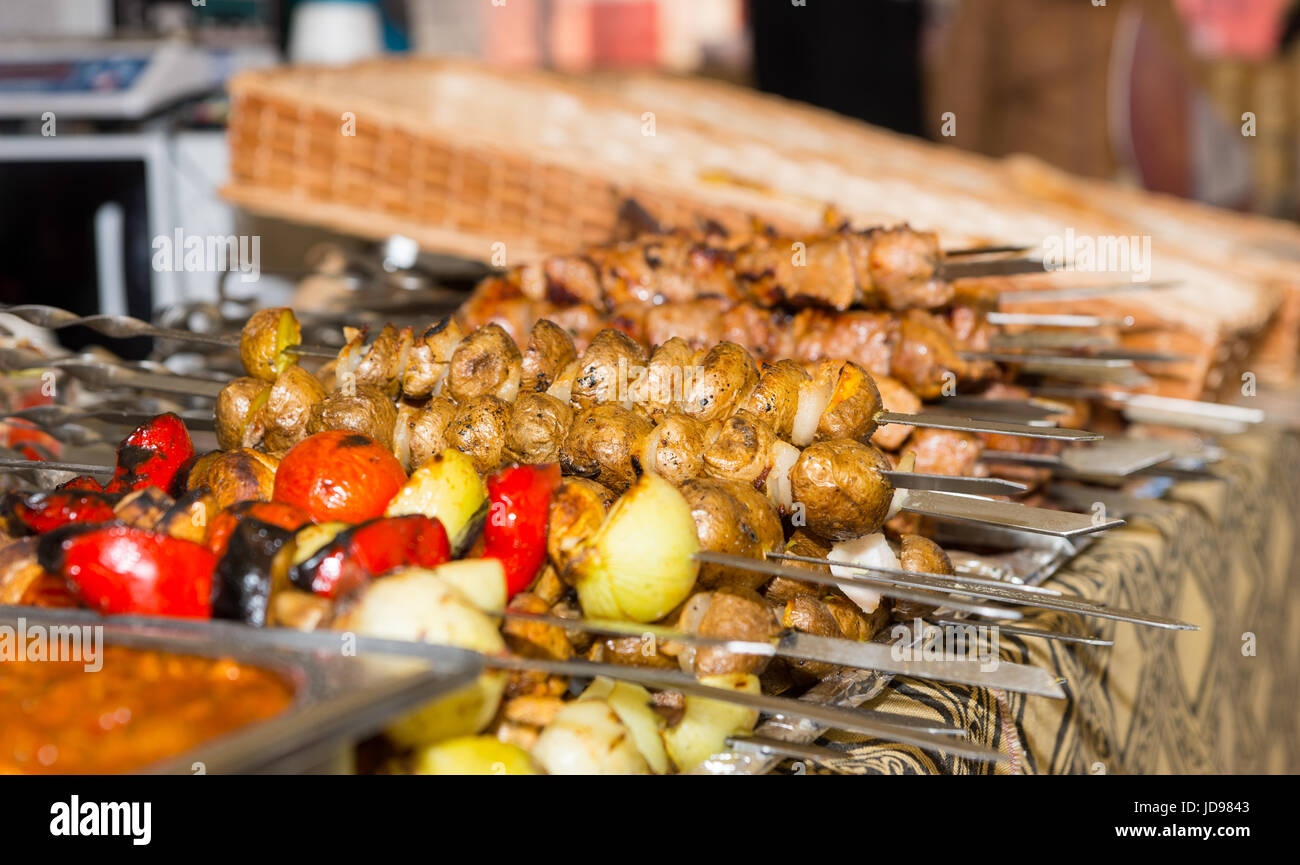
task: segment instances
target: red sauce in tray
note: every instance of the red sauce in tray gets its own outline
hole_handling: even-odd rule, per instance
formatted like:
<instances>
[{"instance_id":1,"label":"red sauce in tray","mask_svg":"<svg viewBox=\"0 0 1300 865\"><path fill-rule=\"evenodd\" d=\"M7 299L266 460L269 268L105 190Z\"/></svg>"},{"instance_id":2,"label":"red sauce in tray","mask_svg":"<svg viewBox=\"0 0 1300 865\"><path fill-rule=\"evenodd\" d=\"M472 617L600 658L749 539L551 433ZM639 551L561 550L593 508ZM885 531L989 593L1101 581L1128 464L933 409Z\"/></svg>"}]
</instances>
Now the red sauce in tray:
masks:
<instances>
[{"instance_id":1,"label":"red sauce in tray","mask_svg":"<svg viewBox=\"0 0 1300 865\"><path fill-rule=\"evenodd\" d=\"M106 774L133 770L181 753L211 739L281 713L292 701L293 691L281 677L271 671L226 660L113 646L102 648L102 669L87 673L84 662L17 660L0 663L0 774Z\"/></svg>"}]
</instances>

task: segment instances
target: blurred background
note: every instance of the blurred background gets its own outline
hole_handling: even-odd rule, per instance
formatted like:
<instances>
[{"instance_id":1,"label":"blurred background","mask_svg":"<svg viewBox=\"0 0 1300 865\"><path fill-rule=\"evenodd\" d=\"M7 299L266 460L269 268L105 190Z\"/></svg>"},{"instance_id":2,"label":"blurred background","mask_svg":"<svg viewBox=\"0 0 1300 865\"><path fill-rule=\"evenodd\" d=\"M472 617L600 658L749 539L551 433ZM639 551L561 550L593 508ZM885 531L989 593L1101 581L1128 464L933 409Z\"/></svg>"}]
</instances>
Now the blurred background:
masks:
<instances>
[{"instance_id":1,"label":"blurred background","mask_svg":"<svg viewBox=\"0 0 1300 865\"><path fill-rule=\"evenodd\" d=\"M1065 170L1287 219L1300 216L1300 107L1296 95L1300 12L1290 0L868 0L849 3L747 0L0 0L0 302L44 299L73 309L146 315L161 305L252 291L287 291L306 250L324 231L240 214L217 194L228 173L224 81L240 70L289 62L336 64L389 53L470 56L503 67L536 67L597 76L611 70L657 70L718 78L823 107L888 129L995 156L1026 152ZM228 275L151 268L151 240L180 226L193 235L257 234L262 237L263 280L249 286Z\"/></svg>"}]
</instances>

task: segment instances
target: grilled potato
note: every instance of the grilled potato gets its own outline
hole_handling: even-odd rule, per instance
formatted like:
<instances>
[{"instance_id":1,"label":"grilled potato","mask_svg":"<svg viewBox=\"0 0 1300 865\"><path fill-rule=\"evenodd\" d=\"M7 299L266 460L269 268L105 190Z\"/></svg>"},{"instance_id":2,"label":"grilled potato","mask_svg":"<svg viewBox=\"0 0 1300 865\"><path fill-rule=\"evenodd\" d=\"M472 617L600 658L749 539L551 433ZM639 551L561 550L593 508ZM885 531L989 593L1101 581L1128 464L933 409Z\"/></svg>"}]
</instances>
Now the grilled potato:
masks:
<instances>
[{"instance_id":1,"label":"grilled potato","mask_svg":"<svg viewBox=\"0 0 1300 865\"><path fill-rule=\"evenodd\" d=\"M686 341L678 337L673 337L657 347L650 358L644 373L629 387L633 403L644 409L653 417L657 418L665 414L680 411L684 399L693 387L695 378L694 353Z\"/></svg>"},{"instance_id":2,"label":"grilled potato","mask_svg":"<svg viewBox=\"0 0 1300 865\"><path fill-rule=\"evenodd\" d=\"M522 392L546 392L565 368L578 358L572 337L566 330L548 319L539 319L533 327L526 347L522 356L522 374L520 386Z\"/></svg>"},{"instance_id":3,"label":"grilled potato","mask_svg":"<svg viewBox=\"0 0 1300 865\"><path fill-rule=\"evenodd\" d=\"M223 509L242 501L271 501L278 460L267 454L246 448L241 448L223 453L210 463L202 479L202 485L208 487L217 502L218 508Z\"/></svg>"},{"instance_id":4,"label":"grilled potato","mask_svg":"<svg viewBox=\"0 0 1300 865\"><path fill-rule=\"evenodd\" d=\"M448 373L453 352L463 337L461 329L454 319L447 317L431 326L416 337L410 350L401 383L401 391L411 399L421 399L440 392Z\"/></svg>"},{"instance_id":5,"label":"grilled potato","mask_svg":"<svg viewBox=\"0 0 1300 865\"><path fill-rule=\"evenodd\" d=\"M830 401L819 419L816 436L818 440L851 439L864 442L870 439L877 427L876 415L882 408L881 398L875 383L869 374L855 363L847 362L825 362L817 372L834 378L835 384Z\"/></svg>"},{"instance_id":6,"label":"grilled potato","mask_svg":"<svg viewBox=\"0 0 1300 865\"><path fill-rule=\"evenodd\" d=\"M548 520L547 543L548 556L562 578L566 577L567 568L579 545L594 535L603 522L608 509L616 498L612 491L598 483L582 478L567 477L563 479L551 500Z\"/></svg>"},{"instance_id":7,"label":"grilled potato","mask_svg":"<svg viewBox=\"0 0 1300 865\"><path fill-rule=\"evenodd\" d=\"M533 391L522 392L512 405L506 432L505 452L508 459L525 464L532 464L556 462L572 421L573 412L569 405L550 395Z\"/></svg>"},{"instance_id":8,"label":"grilled potato","mask_svg":"<svg viewBox=\"0 0 1300 865\"><path fill-rule=\"evenodd\" d=\"M469 455L480 473L486 473L494 470L503 462L505 441L512 405L492 394L483 394L472 398L460 405L446 430L446 437L448 445Z\"/></svg>"},{"instance_id":9,"label":"grilled potato","mask_svg":"<svg viewBox=\"0 0 1300 865\"><path fill-rule=\"evenodd\" d=\"M440 454L450 446L447 440L447 430L456 414L456 404L445 397L435 396L421 409L407 418L406 447L410 454L411 468L416 469L423 465L433 454Z\"/></svg>"},{"instance_id":10,"label":"grilled potato","mask_svg":"<svg viewBox=\"0 0 1300 865\"><path fill-rule=\"evenodd\" d=\"M270 389L264 414L266 429L264 440L267 448L273 451L286 451L305 438L312 408L327 398L327 392L317 379L297 364L285 368Z\"/></svg>"},{"instance_id":11,"label":"grilled potato","mask_svg":"<svg viewBox=\"0 0 1300 865\"><path fill-rule=\"evenodd\" d=\"M647 358L644 348L621 331L606 327L595 335L579 359L579 368L571 392L571 401L576 407L585 408L608 403L630 404L630 390L633 380L643 375Z\"/></svg>"},{"instance_id":12,"label":"grilled potato","mask_svg":"<svg viewBox=\"0 0 1300 865\"><path fill-rule=\"evenodd\" d=\"M741 588L724 588L712 593L712 599L700 620L695 632L702 637L722 638L765 643L777 633L777 624L772 608L753 590ZM767 664L768 656L736 654L717 647L708 646L695 649L693 660L693 670L696 675L713 675L727 673L761 673Z\"/></svg>"},{"instance_id":13,"label":"grilled potato","mask_svg":"<svg viewBox=\"0 0 1300 865\"><path fill-rule=\"evenodd\" d=\"M886 518L892 501L893 489L882 472L891 469L888 459L873 447L853 440L842 439L815 443L804 449L791 471L791 484L796 505L802 505L808 529L826 539L839 541L861 536L877 530Z\"/></svg>"},{"instance_id":14,"label":"grilled potato","mask_svg":"<svg viewBox=\"0 0 1300 865\"><path fill-rule=\"evenodd\" d=\"M781 523L771 502L752 487L741 482L700 477L682 484L679 490L690 505L701 548L710 551L760 559L768 552L779 550L784 541ZM769 575L705 562L701 567L698 581L702 588L725 586L755 589L769 579Z\"/></svg>"},{"instance_id":15,"label":"grilled potato","mask_svg":"<svg viewBox=\"0 0 1300 865\"><path fill-rule=\"evenodd\" d=\"M913 573L933 573L951 575L955 573L951 560L944 550L931 540L922 536L913 534L904 534L900 536L899 560L902 568ZM891 605L894 618L901 620L908 620L930 614L937 608L933 605L928 605L917 602L894 600Z\"/></svg>"},{"instance_id":16,"label":"grilled potato","mask_svg":"<svg viewBox=\"0 0 1300 865\"><path fill-rule=\"evenodd\" d=\"M764 484L773 463L773 447L778 438L768 424L743 408L727 419L713 425L707 434L708 442L702 458L704 472L711 477L740 481L753 485Z\"/></svg>"},{"instance_id":17,"label":"grilled potato","mask_svg":"<svg viewBox=\"0 0 1300 865\"><path fill-rule=\"evenodd\" d=\"M642 415L614 404L603 404L586 409L575 417L561 450L561 461L572 474L593 478L616 492L621 492L630 487L640 473L645 441L653 428L652 423Z\"/></svg>"},{"instance_id":18,"label":"grilled potato","mask_svg":"<svg viewBox=\"0 0 1300 865\"><path fill-rule=\"evenodd\" d=\"M244 368L250 376L272 383L284 369L296 362L296 358L289 349L301 343L301 327L289 308L271 308L257 311L246 322L241 332L239 351Z\"/></svg>"},{"instance_id":19,"label":"grilled potato","mask_svg":"<svg viewBox=\"0 0 1300 865\"><path fill-rule=\"evenodd\" d=\"M747 401L758 380L756 365L750 353L735 343L723 342L713 346L704 356L681 409L684 413L706 423L726 418Z\"/></svg>"},{"instance_id":20,"label":"grilled potato","mask_svg":"<svg viewBox=\"0 0 1300 865\"><path fill-rule=\"evenodd\" d=\"M393 432L397 418L397 409L393 400L383 391L370 386L357 385L353 393L342 391L334 393L312 407L306 431L311 434L328 430L345 430L363 434L391 450L393 445Z\"/></svg>"},{"instance_id":21,"label":"grilled potato","mask_svg":"<svg viewBox=\"0 0 1300 865\"><path fill-rule=\"evenodd\" d=\"M498 324L490 323L475 330L459 342L452 354L446 385L446 393L458 403L464 404L479 396L489 395L511 403L519 392L522 370L522 355L508 333Z\"/></svg>"},{"instance_id":22,"label":"grilled potato","mask_svg":"<svg viewBox=\"0 0 1300 865\"><path fill-rule=\"evenodd\" d=\"M764 368L754 389L744 403L744 408L766 422L781 439L788 440L791 434L794 418L798 405L799 387L811 377L797 362L788 359L779 361Z\"/></svg>"},{"instance_id":23,"label":"grilled potato","mask_svg":"<svg viewBox=\"0 0 1300 865\"><path fill-rule=\"evenodd\" d=\"M241 447L253 447L261 443L266 429L264 409L269 398L271 384L258 378L242 377L234 380L224 387L217 398L214 415L214 425L219 446L224 450Z\"/></svg>"},{"instance_id":24,"label":"grilled potato","mask_svg":"<svg viewBox=\"0 0 1300 865\"><path fill-rule=\"evenodd\" d=\"M678 412L661 415L645 441L641 461L643 470L655 472L673 484L679 486L686 481L704 474L704 428L697 420Z\"/></svg>"}]
</instances>

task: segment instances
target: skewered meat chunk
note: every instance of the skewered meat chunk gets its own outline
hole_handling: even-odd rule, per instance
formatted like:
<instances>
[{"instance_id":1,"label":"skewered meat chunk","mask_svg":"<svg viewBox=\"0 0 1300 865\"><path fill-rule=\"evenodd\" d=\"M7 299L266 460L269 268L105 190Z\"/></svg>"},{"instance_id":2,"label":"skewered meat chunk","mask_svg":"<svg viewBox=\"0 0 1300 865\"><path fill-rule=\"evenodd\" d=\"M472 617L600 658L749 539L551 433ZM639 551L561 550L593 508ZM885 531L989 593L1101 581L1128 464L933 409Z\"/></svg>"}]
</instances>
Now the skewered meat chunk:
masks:
<instances>
[{"instance_id":1,"label":"skewered meat chunk","mask_svg":"<svg viewBox=\"0 0 1300 865\"><path fill-rule=\"evenodd\" d=\"M929 232L919 232L906 228L874 229L870 234L871 244L867 259L871 283L882 301L891 309L932 308L944 305L953 298L952 284L936 278L940 257L940 250L937 235Z\"/></svg>"},{"instance_id":2,"label":"skewered meat chunk","mask_svg":"<svg viewBox=\"0 0 1300 865\"><path fill-rule=\"evenodd\" d=\"M958 431L921 428L915 430L907 443L907 452L915 454L915 471L920 473L970 476L977 474L978 461L983 449L978 438L972 434Z\"/></svg>"},{"instance_id":3,"label":"skewered meat chunk","mask_svg":"<svg viewBox=\"0 0 1300 865\"><path fill-rule=\"evenodd\" d=\"M573 411L567 404L545 393L528 392L520 394L512 406L507 426L505 446L505 454L508 459L525 464L549 463L558 461L563 443L573 419Z\"/></svg>"},{"instance_id":4,"label":"skewered meat chunk","mask_svg":"<svg viewBox=\"0 0 1300 865\"><path fill-rule=\"evenodd\" d=\"M642 415L615 404L595 405L579 413L574 419L561 451L561 462L571 473L592 478L620 494L630 487L640 473L640 462L646 439L653 429L653 423Z\"/></svg>"},{"instance_id":5,"label":"skewered meat chunk","mask_svg":"<svg viewBox=\"0 0 1300 865\"><path fill-rule=\"evenodd\" d=\"M955 385L956 380L968 374L967 366L955 348L956 338L943 320L923 310L915 309L906 312L899 321L901 339L889 372L925 399L938 398L944 391L945 385Z\"/></svg>"},{"instance_id":6,"label":"skewered meat chunk","mask_svg":"<svg viewBox=\"0 0 1300 865\"><path fill-rule=\"evenodd\" d=\"M392 399L383 391L370 386L358 385L352 393L342 390L334 393L312 407L307 427L308 434L331 430L345 430L360 433L373 439L389 449L393 447L393 432L397 418L397 408Z\"/></svg>"},{"instance_id":7,"label":"skewered meat chunk","mask_svg":"<svg viewBox=\"0 0 1300 865\"><path fill-rule=\"evenodd\" d=\"M784 240L776 244L751 244L736 251L735 268L738 280L746 289L747 297L756 304L767 307L786 305L803 306L825 306L840 310L847 309L862 299L854 269L854 261L844 237L833 235Z\"/></svg>"},{"instance_id":8,"label":"skewered meat chunk","mask_svg":"<svg viewBox=\"0 0 1300 865\"><path fill-rule=\"evenodd\" d=\"M675 337L683 340L695 349L713 345L722 341L722 314L731 307L726 300L718 298L709 298L677 304L667 304L653 307L646 312L643 325L642 341L652 345L661 345Z\"/></svg>"},{"instance_id":9,"label":"skewered meat chunk","mask_svg":"<svg viewBox=\"0 0 1300 865\"><path fill-rule=\"evenodd\" d=\"M586 303L598 306L603 304L602 289L595 265L586 255L553 255L544 260L522 266L518 272L518 282L524 294L534 300L545 300L560 304Z\"/></svg>"},{"instance_id":10,"label":"skewered meat chunk","mask_svg":"<svg viewBox=\"0 0 1300 865\"><path fill-rule=\"evenodd\" d=\"M780 549L785 540L780 521L773 504L751 486L740 482L708 478L700 478L685 482L679 489L691 508L701 549L760 559L767 553ZM698 584L704 588L730 586L754 589L763 584L769 576L751 571L704 562L699 569Z\"/></svg>"},{"instance_id":11,"label":"skewered meat chunk","mask_svg":"<svg viewBox=\"0 0 1300 865\"><path fill-rule=\"evenodd\" d=\"M540 319L532 328L527 346L522 355L522 374L520 386L523 392L543 392L547 390L563 370L578 357L572 337L562 327L547 319Z\"/></svg>"},{"instance_id":12,"label":"skewered meat chunk","mask_svg":"<svg viewBox=\"0 0 1300 865\"><path fill-rule=\"evenodd\" d=\"M799 312L789 326L781 331L781 341L771 348L771 355L805 361L819 361L829 359L852 361L873 374L886 374L890 372L901 337L899 321L896 317L883 313L853 311L840 313L811 309Z\"/></svg>"},{"instance_id":13,"label":"skewered meat chunk","mask_svg":"<svg viewBox=\"0 0 1300 865\"><path fill-rule=\"evenodd\" d=\"M874 375L874 381L879 393L883 410L898 413L914 413L920 410L922 405L921 399L901 382L891 376ZM870 440L873 445L884 450L898 450L915 428L905 424L887 424L877 427Z\"/></svg>"},{"instance_id":14,"label":"skewered meat chunk","mask_svg":"<svg viewBox=\"0 0 1300 865\"><path fill-rule=\"evenodd\" d=\"M446 384L447 394L458 403L464 403L482 395L491 395L507 402L513 401L519 390L522 372L522 356L510 335L499 326L490 324L475 330L462 339L453 352Z\"/></svg>"}]
</instances>

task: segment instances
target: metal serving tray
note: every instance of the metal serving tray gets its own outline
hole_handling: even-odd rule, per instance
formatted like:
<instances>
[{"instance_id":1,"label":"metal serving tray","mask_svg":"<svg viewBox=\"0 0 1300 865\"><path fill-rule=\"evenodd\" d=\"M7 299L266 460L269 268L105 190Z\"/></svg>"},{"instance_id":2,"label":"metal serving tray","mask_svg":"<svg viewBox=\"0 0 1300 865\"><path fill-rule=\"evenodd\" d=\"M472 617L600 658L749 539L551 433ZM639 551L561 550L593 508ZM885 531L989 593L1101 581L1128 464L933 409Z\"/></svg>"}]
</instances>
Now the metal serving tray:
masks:
<instances>
[{"instance_id":1,"label":"metal serving tray","mask_svg":"<svg viewBox=\"0 0 1300 865\"><path fill-rule=\"evenodd\" d=\"M285 629L255 629L239 623L138 616L101 616L89 610L53 610L35 607L0 606L0 625L16 626L20 617L29 625L102 625L104 644L211 657L224 657L281 674L294 690L294 700L284 712L263 722L248 725L163 762L139 768L138 772L156 774L277 774L347 770L350 745L376 732L397 715L470 684L482 670L481 657L470 651L421 643L417 652L386 652L383 641L358 640L356 655L345 655L342 632L303 633Z\"/></svg>"}]
</instances>

